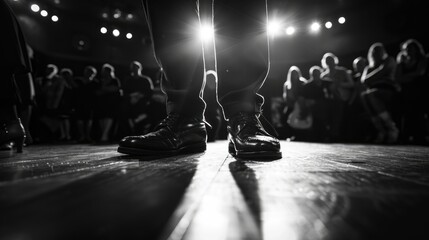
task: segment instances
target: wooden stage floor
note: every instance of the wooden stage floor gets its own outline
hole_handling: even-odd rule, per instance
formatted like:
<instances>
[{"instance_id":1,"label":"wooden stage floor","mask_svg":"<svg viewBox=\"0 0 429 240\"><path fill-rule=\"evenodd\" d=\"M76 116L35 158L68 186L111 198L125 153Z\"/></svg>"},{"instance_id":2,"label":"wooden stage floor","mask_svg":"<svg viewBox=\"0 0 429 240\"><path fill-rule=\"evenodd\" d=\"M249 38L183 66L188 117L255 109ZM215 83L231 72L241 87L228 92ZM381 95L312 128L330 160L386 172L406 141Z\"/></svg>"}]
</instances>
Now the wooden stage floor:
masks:
<instances>
[{"instance_id":1,"label":"wooden stage floor","mask_svg":"<svg viewBox=\"0 0 429 240\"><path fill-rule=\"evenodd\" d=\"M227 141L209 143L206 153L150 160L128 157L117 153L115 145L100 146L80 145L38 145L25 148L23 154L0 153L0 239L12 240L89 239L191 239L195 240L264 239L429 239L429 148L416 146L386 146L282 142L283 159L271 162L237 161L227 154Z\"/></svg>"}]
</instances>

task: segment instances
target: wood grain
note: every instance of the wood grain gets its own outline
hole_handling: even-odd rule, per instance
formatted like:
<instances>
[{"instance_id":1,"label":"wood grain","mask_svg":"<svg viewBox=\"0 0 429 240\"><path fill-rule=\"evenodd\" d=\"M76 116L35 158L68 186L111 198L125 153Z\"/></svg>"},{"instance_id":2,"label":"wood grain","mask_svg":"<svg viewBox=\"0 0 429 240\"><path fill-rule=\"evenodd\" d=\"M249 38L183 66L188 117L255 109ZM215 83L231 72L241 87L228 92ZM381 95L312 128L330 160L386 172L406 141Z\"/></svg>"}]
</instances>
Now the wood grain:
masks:
<instances>
[{"instance_id":1,"label":"wood grain","mask_svg":"<svg viewBox=\"0 0 429 240\"><path fill-rule=\"evenodd\" d=\"M429 148L416 146L385 146L342 144L325 144L294 142L282 142L283 159L271 162L237 161L227 154L227 141L209 143L206 153L155 159L127 157L116 152L116 146L62 145L29 146L25 148L24 154L0 153L0 239L80 239L84 237L94 239L285 239L423 239L429 237L427 231L429 211Z\"/></svg>"}]
</instances>

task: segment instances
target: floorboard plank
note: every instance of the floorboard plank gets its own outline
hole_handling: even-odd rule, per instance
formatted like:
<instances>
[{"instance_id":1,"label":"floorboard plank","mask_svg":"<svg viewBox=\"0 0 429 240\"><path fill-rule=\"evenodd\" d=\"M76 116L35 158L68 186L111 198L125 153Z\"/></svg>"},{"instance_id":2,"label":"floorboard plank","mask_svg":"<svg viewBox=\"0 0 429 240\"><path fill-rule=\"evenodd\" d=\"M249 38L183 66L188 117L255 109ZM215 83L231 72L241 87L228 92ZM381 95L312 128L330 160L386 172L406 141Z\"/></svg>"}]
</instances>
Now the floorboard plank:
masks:
<instances>
[{"instance_id":1,"label":"floorboard plank","mask_svg":"<svg viewBox=\"0 0 429 240\"><path fill-rule=\"evenodd\" d=\"M429 148L414 146L385 146L346 144L328 144L293 142L282 142L283 159L270 162L238 161L228 155L226 140L209 144L206 153L177 156L159 159L127 157L116 152L116 146L61 145L27 146L24 154L0 153L0 239L77 239L85 236L94 239L236 239L422 239L429 237L427 230L429 210Z\"/></svg>"}]
</instances>

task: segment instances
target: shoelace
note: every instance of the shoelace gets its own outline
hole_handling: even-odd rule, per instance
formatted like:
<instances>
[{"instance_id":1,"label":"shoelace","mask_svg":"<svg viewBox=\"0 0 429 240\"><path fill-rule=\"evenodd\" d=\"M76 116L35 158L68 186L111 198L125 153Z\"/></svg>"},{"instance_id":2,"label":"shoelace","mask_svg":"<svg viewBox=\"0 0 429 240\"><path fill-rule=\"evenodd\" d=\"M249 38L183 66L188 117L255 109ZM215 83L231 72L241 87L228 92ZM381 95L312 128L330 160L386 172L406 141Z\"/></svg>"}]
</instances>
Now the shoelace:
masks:
<instances>
[{"instance_id":1,"label":"shoelace","mask_svg":"<svg viewBox=\"0 0 429 240\"><path fill-rule=\"evenodd\" d=\"M259 119L262 119L266 124L270 130L270 132L274 133L275 136L278 137L278 133L265 117L261 113L259 117L255 116L257 115L253 113L239 112L239 116L236 120L238 124L239 124L243 123L245 127L254 127L256 131L257 130L268 133L267 132L262 125L262 124Z\"/></svg>"},{"instance_id":2,"label":"shoelace","mask_svg":"<svg viewBox=\"0 0 429 240\"><path fill-rule=\"evenodd\" d=\"M171 129L175 126L178 121L180 116L179 114L169 114L168 116L161 121L158 125L156 129L159 129L163 127L167 127Z\"/></svg>"}]
</instances>

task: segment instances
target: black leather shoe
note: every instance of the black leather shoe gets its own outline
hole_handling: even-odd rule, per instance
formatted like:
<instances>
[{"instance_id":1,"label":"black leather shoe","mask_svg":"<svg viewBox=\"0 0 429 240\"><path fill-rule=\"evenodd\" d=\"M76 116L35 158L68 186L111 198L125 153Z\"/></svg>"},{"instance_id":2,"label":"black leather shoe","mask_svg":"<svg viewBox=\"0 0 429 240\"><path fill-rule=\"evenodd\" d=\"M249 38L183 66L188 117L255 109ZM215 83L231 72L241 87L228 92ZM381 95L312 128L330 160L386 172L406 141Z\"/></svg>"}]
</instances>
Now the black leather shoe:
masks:
<instances>
[{"instance_id":1,"label":"black leather shoe","mask_svg":"<svg viewBox=\"0 0 429 240\"><path fill-rule=\"evenodd\" d=\"M158 156L164 156L175 155L185 153L191 153L204 152L206 148L207 135L204 121L196 118L182 117L177 114L171 114L160 123L154 131L145 135L135 136L129 136L122 139L119 144L118 152L133 155Z\"/></svg>"},{"instance_id":2,"label":"black leather shoe","mask_svg":"<svg viewBox=\"0 0 429 240\"><path fill-rule=\"evenodd\" d=\"M0 123L0 145L14 143L12 146L16 147L17 154L18 153L22 153L23 151L23 147L25 139L25 132L22 124L19 118L10 121L6 123Z\"/></svg>"},{"instance_id":3,"label":"black leather shoe","mask_svg":"<svg viewBox=\"0 0 429 240\"><path fill-rule=\"evenodd\" d=\"M229 152L233 157L241 159L258 160L272 160L279 159L283 156L280 150L280 141L265 131L256 114L252 113L240 112L240 113L231 118L228 122L229 141Z\"/></svg>"}]
</instances>

